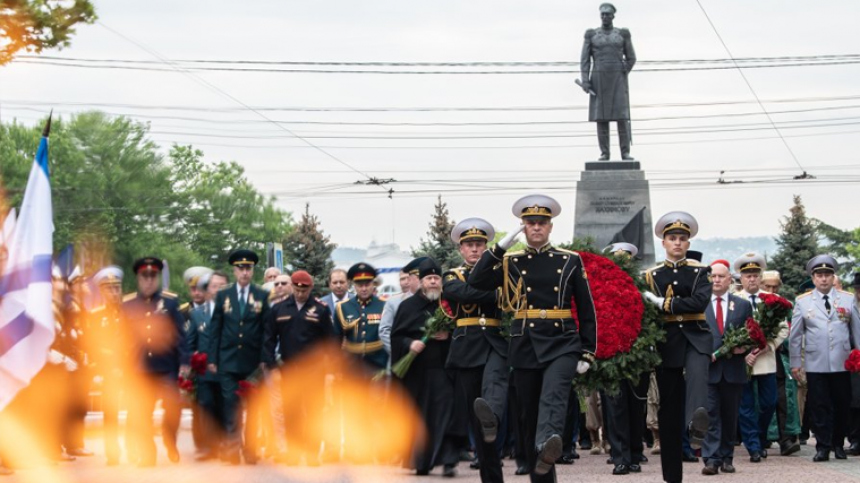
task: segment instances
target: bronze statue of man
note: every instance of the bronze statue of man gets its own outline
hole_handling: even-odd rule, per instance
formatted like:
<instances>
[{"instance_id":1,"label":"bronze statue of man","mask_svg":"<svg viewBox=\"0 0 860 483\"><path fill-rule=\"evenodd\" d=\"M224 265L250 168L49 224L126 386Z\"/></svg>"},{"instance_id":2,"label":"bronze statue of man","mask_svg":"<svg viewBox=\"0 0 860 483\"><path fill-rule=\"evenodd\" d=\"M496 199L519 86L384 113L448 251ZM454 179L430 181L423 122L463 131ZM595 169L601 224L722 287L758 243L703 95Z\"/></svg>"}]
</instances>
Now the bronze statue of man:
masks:
<instances>
[{"instance_id":1,"label":"bronze statue of man","mask_svg":"<svg viewBox=\"0 0 860 483\"><path fill-rule=\"evenodd\" d=\"M581 69L582 81L578 83L586 93L590 94L589 105L589 121L597 123L598 140L601 153L599 160L610 160L609 121L616 121L618 130L622 159L631 161L630 151L631 137L628 74L633 68L636 58L629 30L612 26L616 9L611 3L602 3L599 8L602 24L600 28L588 29L585 33L581 59Z\"/></svg>"}]
</instances>

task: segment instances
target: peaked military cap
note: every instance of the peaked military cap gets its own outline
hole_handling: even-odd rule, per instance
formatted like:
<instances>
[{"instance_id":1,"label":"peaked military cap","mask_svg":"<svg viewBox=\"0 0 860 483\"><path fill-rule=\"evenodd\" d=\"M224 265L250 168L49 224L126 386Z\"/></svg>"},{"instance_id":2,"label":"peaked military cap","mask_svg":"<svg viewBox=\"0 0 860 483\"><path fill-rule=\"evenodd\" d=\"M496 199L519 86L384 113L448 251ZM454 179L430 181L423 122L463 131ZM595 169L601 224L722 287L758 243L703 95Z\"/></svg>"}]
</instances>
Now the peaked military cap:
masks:
<instances>
[{"instance_id":1,"label":"peaked military cap","mask_svg":"<svg viewBox=\"0 0 860 483\"><path fill-rule=\"evenodd\" d=\"M103 285L119 285L122 281L124 273L119 267L112 265L101 269L94 275L93 279L96 284L100 286Z\"/></svg>"},{"instance_id":2,"label":"peaked military cap","mask_svg":"<svg viewBox=\"0 0 860 483\"><path fill-rule=\"evenodd\" d=\"M257 254L251 250L245 249L238 249L230 253L228 260L230 264L234 266L251 265L255 265L259 262L259 258Z\"/></svg>"},{"instance_id":3,"label":"peaked military cap","mask_svg":"<svg viewBox=\"0 0 860 483\"><path fill-rule=\"evenodd\" d=\"M191 287L197 287L201 277L207 273L211 274L213 270L207 267L199 266L187 268L183 274L183 279L186 284Z\"/></svg>"},{"instance_id":4,"label":"peaked military cap","mask_svg":"<svg viewBox=\"0 0 860 483\"><path fill-rule=\"evenodd\" d=\"M163 261L155 257L144 257L135 261L133 265L133 272L137 275L140 271L151 272L160 272L164 266Z\"/></svg>"},{"instance_id":5,"label":"peaked military cap","mask_svg":"<svg viewBox=\"0 0 860 483\"><path fill-rule=\"evenodd\" d=\"M488 222L481 218L474 217L465 219L461 221L453 227L450 235L451 239L455 244L459 244L465 241L474 240L482 240L488 242L494 238L495 234L493 226Z\"/></svg>"},{"instance_id":6,"label":"peaked military cap","mask_svg":"<svg viewBox=\"0 0 860 483\"><path fill-rule=\"evenodd\" d=\"M561 211L561 206L554 198L545 195L536 194L523 197L516 201L512 207L512 211L515 216L519 218L530 216L539 216L551 218L559 215Z\"/></svg>"},{"instance_id":7,"label":"peaked military cap","mask_svg":"<svg viewBox=\"0 0 860 483\"><path fill-rule=\"evenodd\" d=\"M631 257L635 257L638 253L638 248L634 245L630 243L622 242L617 242L619 243L614 243L608 246L604 249L604 252L609 253L615 253L621 251L628 253Z\"/></svg>"},{"instance_id":8,"label":"peaked military cap","mask_svg":"<svg viewBox=\"0 0 860 483\"><path fill-rule=\"evenodd\" d=\"M428 257L423 261L421 263L419 267L419 278L423 279L427 276L434 275L442 276L442 272L441 268L438 264L434 259Z\"/></svg>"},{"instance_id":9,"label":"peaked military cap","mask_svg":"<svg viewBox=\"0 0 860 483\"><path fill-rule=\"evenodd\" d=\"M347 275L349 280L356 281L373 281L377 275L376 269L372 266L361 261L360 263L354 264L348 271Z\"/></svg>"},{"instance_id":10,"label":"peaked military cap","mask_svg":"<svg viewBox=\"0 0 860 483\"><path fill-rule=\"evenodd\" d=\"M811 275L818 271L826 271L834 274L838 269L838 264L834 258L829 255L817 255L808 262L806 266L806 270L809 275Z\"/></svg>"},{"instance_id":11,"label":"peaked military cap","mask_svg":"<svg viewBox=\"0 0 860 483\"><path fill-rule=\"evenodd\" d=\"M616 8L613 4L606 2L608 3L603 3L599 6L599 10L601 13L604 12L608 12L614 14L616 13Z\"/></svg>"},{"instance_id":12,"label":"peaked military cap","mask_svg":"<svg viewBox=\"0 0 860 483\"><path fill-rule=\"evenodd\" d=\"M767 269L766 261L763 256L753 252L751 252L743 255L734 261L734 269L736 272L743 273L749 271L763 271Z\"/></svg>"},{"instance_id":13,"label":"peaked military cap","mask_svg":"<svg viewBox=\"0 0 860 483\"><path fill-rule=\"evenodd\" d=\"M655 235L662 240L666 234L686 234L691 238L695 237L698 231L698 224L695 218L688 213L681 211L673 211L662 216L655 225Z\"/></svg>"},{"instance_id":14,"label":"peaked military cap","mask_svg":"<svg viewBox=\"0 0 860 483\"><path fill-rule=\"evenodd\" d=\"M414 259L405 265L401 270L401 272L413 275L418 275L420 265L423 261L429 258L425 256L421 256L423 257L418 257Z\"/></svg>"}]
</instances>

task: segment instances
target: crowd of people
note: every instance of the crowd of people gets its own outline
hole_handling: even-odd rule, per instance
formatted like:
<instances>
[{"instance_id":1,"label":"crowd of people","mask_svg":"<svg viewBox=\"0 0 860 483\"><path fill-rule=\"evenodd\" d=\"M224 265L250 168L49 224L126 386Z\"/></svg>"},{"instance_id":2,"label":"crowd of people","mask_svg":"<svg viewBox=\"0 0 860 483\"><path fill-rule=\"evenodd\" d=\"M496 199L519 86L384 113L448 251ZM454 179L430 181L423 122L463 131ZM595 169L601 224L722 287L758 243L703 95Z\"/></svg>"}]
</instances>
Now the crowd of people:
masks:
<instances>
[{"instance_id":1,"label":"crowd of people","mask_svg":"<svg viewBox=\"0 0 860 483\"><path fill-rule=\"evenodd\" d=\"M638 380L623 380L617 392L586 391L576 386L576 376L598 367L598 317L592 294L598 284L590 279L580 254L553 246L549 240L560 205L549 196L533 195L519 199L511 209L520 224L491 248L495 228L482 218L465 218L450 231L463 259L461 266L441 268L433 258L417 257L400 270L402 293L383 300L376 294L378 271L366 262L328 273L328 294L318 298L313 275L300 269L288 275L267 267L262 286L252 282L260 258L252 250L238 249L228 255L233 274L195 266L183 273L191 298L186 304L161 286L162 259L143 256L130 267L137 291L122 295L123 268L109 265L92 275L100 306L84 311L79 270L67 278L54 272L55 341L43 370L5 411L41 433L40 450L47 458L66 461L94 455L84 445L84 420L94 392L103 418L104 453L108 466L121 463L120 416L125 410L125 452L128 463L149 467L158 463L152 412L160 406L161 439L171 463L180 459L176 441L183 406L191 407L196 461L219 460L229 464L256 464L261 457L285 464L350 463L350 446L371 445L378 434L310 439L319 444L295 444L295 427L318 401L309 399L288 408L285 399L294 382L285 372L312 349L328 344L360 367L358 373L378 398L380 409L394 385L409 395L424 428L398 461L422 476L441 465L443 476L454 477L465 452L484 482L503 482L502 456L515 457L517 475L529 475L532 482L556 481L556 466L578 460L577 448L607 455L612 474L638 473L650 455L659 455L665 482L682 481L684 462L703 461L702 474L735 473L734 454L741 442L753 464L764 460L775 442L780 456L793 455L814 434L817 462L860 454L860 385L844 366L851 350L860 347L860 297L838 288L838 261L825 254L809 260L810 287L794 301L793 315L764 347L735 347L732 357L715 357L725 334L755 316L764 294L779 294L782 282L760 253L703 263L701 254L688 250L699 225L687 212L669 212L654 225L665 252L665 261L642 271L644 301L656 308L666 339L656 347L663 362L643 371ZM619 242L604 250L615 257L637 257L637 246ZM0 446L4 474L19 462L5 439ZM338 374L326 374L320 380L337 392ZM44 404L45 391L64 395L61 403ZM244 397L250 380L259 386L256 398ZM524 232L525 248L512 249Z\"/></svg>"}]
</instances>

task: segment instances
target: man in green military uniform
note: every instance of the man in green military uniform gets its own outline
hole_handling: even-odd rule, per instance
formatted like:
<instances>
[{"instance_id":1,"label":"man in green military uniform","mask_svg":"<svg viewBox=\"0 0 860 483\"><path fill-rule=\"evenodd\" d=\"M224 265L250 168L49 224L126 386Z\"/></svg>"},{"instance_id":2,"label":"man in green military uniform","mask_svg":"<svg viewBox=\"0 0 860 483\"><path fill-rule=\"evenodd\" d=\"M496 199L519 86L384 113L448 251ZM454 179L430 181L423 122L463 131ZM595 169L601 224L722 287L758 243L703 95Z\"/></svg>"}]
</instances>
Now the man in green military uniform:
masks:
<instances>
[{"instance_id":1,"label":"man in green military uniform","mask_svg":"<svg viewBox=\"0 0 860 483\"><path fill-rule=\"evenodd\" d=\"M262 363L264 328L264 318L269 309L268 292L251 282L254 268L259 259L255 252L245 249L240 249L230 253L229 262L233 267L236 283L228 286L217 294L211 321L213 334L211 371L219 374L224 408L224 417L227 442L227 458L231 464L239 464L239 449L241 445L246 464L256 464L257 454L254 442L257 416L251 404L249 410L243 446L240 432L242 425L242 405L238 394L239 382L249 377Z\"/></svg>"},{"instance_id":2,"label":"man in green military uniform","mask_svg":"<svg viewBox=\"0 0 860 483\"><path fill-rule=\"evenodd\" d=\"M334 308L335 316L334 328L336 333L342 340L342 347L344 351L357 357L364 361L372 371L385 369L388 363L388 354L385 350L379 334L379 327L385 303L375 295L373 281L377 275L376 269L370 265L362 262L354 265L348 270L347 277L352 283L356 293L355 297L340 303Z\"/></svg>"}]
</instances>

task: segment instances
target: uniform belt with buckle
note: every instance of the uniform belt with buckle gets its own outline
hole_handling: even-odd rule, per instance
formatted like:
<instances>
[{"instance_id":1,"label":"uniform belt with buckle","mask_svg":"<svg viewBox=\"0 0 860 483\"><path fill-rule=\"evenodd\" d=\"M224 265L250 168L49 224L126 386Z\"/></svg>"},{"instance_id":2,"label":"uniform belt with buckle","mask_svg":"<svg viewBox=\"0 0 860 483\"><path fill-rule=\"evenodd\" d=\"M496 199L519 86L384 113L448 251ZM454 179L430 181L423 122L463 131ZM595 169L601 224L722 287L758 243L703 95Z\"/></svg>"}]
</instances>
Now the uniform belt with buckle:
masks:
<instances>
[{"instance_id":1,"label":"uniform belt with buckle","mask_svg":"<svg viewBox=\"0 0 860 483\"><path fill-rule=\"evenodd\" d=\"M498 319L479 317L481 318L473 318L461 318L456 321L456 326L459 327L477 326L486 327L500 327L502 322Z\"/></svg>"},{"instance_id":2,"label":"uniform belt with buckle","mask_svg":"<svg viewBox=\"0 0 860 483\"><path fill-rule=\"evenodd\" d=\"M705 314L669 314L663 315L663 321L669 323L673 323L689 321L705 321L706 319Z\"/></svg>"},{"instance_id":3,"label":"uniform belt with buckle","mask_svg":"<svg viewBox=\"0 0 860 483\"><path fill-rule=\"evenodd\" d=\"M515 318L520 319L572 319L572 314L570 309L531 309L527 310L520 310L515 312Z\"/></svg>"},{"instance_id":4,"label":"uniform belt with buckle","mask_svg":"<svg viewBox=\"0 0 860 483\"><path fill-rule=\"evenodd\" d=\"M378 351L384 348L382 341L378 340L379 341L365 342L352 342L344 341L342 347L346 352L354 354L365 354Z\"/></svg>"}]
</instances>

